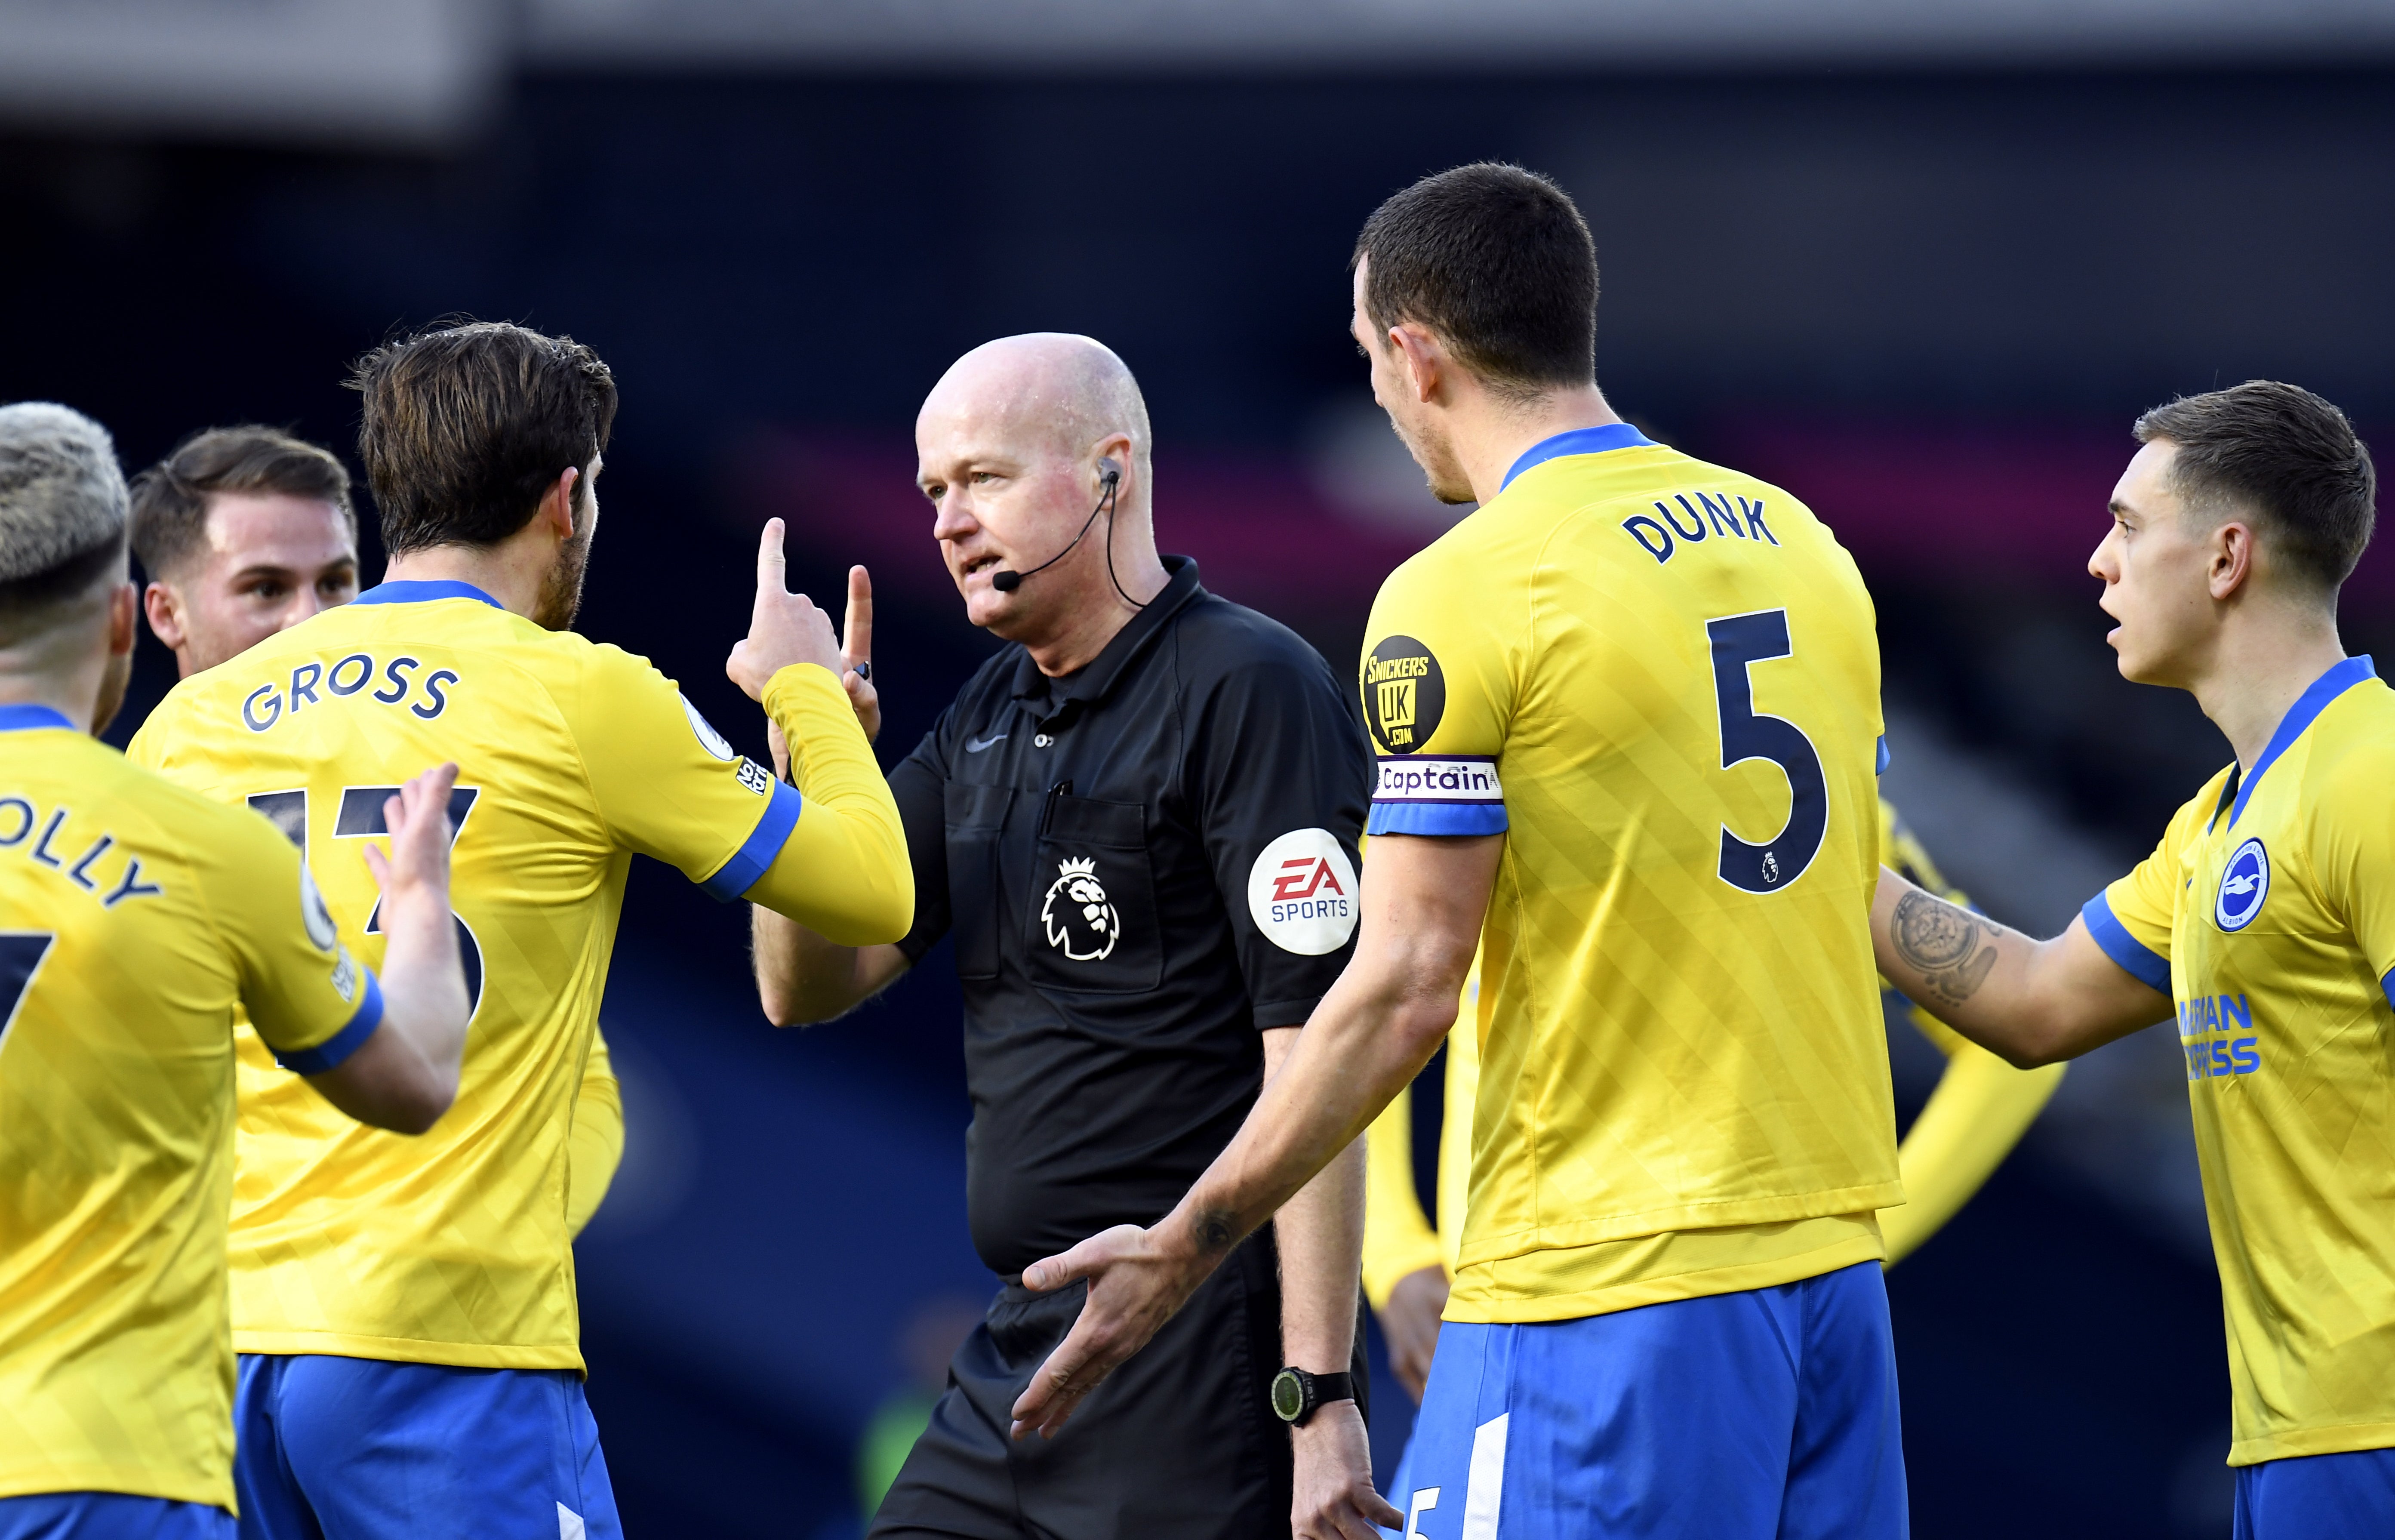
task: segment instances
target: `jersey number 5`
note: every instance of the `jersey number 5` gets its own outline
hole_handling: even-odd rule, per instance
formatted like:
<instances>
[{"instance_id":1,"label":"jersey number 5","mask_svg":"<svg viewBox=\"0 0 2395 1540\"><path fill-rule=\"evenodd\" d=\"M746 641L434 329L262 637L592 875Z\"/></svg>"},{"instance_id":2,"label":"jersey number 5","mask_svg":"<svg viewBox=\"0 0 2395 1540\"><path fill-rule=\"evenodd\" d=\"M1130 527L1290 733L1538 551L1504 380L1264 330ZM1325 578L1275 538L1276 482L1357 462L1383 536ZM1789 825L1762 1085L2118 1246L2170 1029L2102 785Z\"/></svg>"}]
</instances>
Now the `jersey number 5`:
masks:
<instances>
[{"instance_id":1,"label":"jersey number 5","mask_svg":"<svg viewBox=\"0 0 2395 1540\"><path fill-rule=\"evenodd\" d=\"M387 835L389 831L383 811L386 801L398 793L399 788L353 786L343 789L333 838L345 839ZM309 857L308 793L303 790L252 793L247 803L273 822L300 851L304 861ZM480 1006L484 969L477 939L463 919L453 913L458 938L461 963L470 1000L469 1021ZM450 793L447 808L453 853L457 837L479 796L479 788L457 787ZM363 931L367 935L381 934L379 897Z\"/></svg>"},{"instance_id":2,"label":"jersey number 5","mask_svg":"<svg viewBox=\"0 0 2395 1540\"><path fill-rule=\"evenodd\" d=\"M1718 873L1724 882L1749 893L1769 893L1787 886L1806 870L1822 844L1827 824L1826 783L1820 758L1806 735L1790 720L1754 712L1748 667L1754 662L1793 656L1785 609L1712 619L1707 624L1721 737L1721 763L1724 770L1754 758L1777 763L1789 782L1793 800L1788 821L1779 833L1758 846L1738 838L1726 825L1722 828Z\"/></svg>"}]
</instances>

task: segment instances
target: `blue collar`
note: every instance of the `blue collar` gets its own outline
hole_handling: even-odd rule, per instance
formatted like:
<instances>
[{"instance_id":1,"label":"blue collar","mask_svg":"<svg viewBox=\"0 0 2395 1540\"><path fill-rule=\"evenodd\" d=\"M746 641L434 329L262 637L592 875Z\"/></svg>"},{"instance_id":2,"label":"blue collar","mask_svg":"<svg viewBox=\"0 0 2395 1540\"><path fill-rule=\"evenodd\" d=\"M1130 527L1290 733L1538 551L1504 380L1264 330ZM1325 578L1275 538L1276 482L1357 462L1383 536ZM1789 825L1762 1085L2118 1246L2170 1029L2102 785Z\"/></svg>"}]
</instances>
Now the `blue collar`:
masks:
<instances>
[{"instance_id":1,"label":"blue collar","mask_svg":"<svg viewBox=\"0 0 2395 1540\"><path fill-rule=\"evenodd\" d=\"M451 579L386 581L359 594L351 603L361 604L417 603L451 599L470 599L503 609L497 601L480 589L462 581Z\"/></svg>"},{"instance_id":2,"label":"blue collar","mask_svg":"<svg viewBox=\"0 0 2395 1540\"><path fill-rule=\"evenodd\" d=\"M2323 673L2298 698L2274 732L2250 775L2237 787L2229 816L2231 830L2266 770L2294 744L2330 703L2364 680L2375 677L2372 657L2364 655L2345 658Z\"/></svg>"},{"instance_id":3,"label":"blue collar","mask_svg":"<svg viewBox=\"0 0 2395 1540\"><path fill-rule=\"evenodd\" d=\"M74 725L65 714L46 705L27 703L23 704L0 705L0 732L9 732L53 728L75 731Z\"/></svg>"},{"instance_id":4,"label":"blue collar","mask_svg":"<svg viewBox=\"0 0 2395 1540\"><path fill-rule=\"evenodd\" d=\"M1624 448L1653 445L1638 430L1625 421L1562 432L1535 444L1514 463L1501 484L1501 492L1521 474L1539 464L1559 457L1596 454Z\"/></svg>"}]
</instances>

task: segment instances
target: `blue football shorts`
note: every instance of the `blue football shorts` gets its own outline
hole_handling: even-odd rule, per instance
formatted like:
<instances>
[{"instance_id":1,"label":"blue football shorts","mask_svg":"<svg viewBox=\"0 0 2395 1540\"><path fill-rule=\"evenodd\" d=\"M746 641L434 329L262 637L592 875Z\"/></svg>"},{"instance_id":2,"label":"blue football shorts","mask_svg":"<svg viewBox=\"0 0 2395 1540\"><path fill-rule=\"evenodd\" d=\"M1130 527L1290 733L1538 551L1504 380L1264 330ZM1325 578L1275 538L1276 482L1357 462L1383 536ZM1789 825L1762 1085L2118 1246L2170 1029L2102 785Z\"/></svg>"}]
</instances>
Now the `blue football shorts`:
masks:
<instances>
[{"instance_id":1,"label":"blue football shorts","mask_svg":"<svg viewBox=\"0 0 2395 1540\"><path fill-rule=\"evenodd\" d=\"M1444 1323L1416 1429L1389 1500L1405 1514L1408 1540L1546 1540L1564 1535L1601 1540L1902 1540L1909 1529L1891 1324L1880 1265L1874 1260L1787 1285L1648 1306L1594 1317L1541 1323Z\"/></svg>"},{"instance_id":2,"label":"blue football shorts","mask_svg":"<svg viewBox=\"0 0 2395 1540\"><path fill-rule=\"evenodd\" d=\"M570 1371L477 1369L324 1356L243 1355L234 1413L241 1540L415 1540L436 1535L491 1537L495 1540L621 1540L621 1526L580 1376Z\"/></svg>"},{"instance_id":3,"label":"blue football shorts","mask_svg":"<svg viewBox=\"0 0 2395 1540\"><path fill-rule=\"evenodd\" d=\"M229 1511L214 1506L112 1493L73 1492L0 1498L0 1540L233 1540L236 1521Z\"/></svg>"},{"instance_id":4,"label":"blue football shorts","mask_svg":"<svg viewBox=\"0 0 2395 1540\"><path fill-rule=\"evenodd\" d=\"M2235 1469L2234 1540L2383 1540L2395 1534L2395 1450L2376 1449L2273 1460Z\"/></svg>"}]
</instances>

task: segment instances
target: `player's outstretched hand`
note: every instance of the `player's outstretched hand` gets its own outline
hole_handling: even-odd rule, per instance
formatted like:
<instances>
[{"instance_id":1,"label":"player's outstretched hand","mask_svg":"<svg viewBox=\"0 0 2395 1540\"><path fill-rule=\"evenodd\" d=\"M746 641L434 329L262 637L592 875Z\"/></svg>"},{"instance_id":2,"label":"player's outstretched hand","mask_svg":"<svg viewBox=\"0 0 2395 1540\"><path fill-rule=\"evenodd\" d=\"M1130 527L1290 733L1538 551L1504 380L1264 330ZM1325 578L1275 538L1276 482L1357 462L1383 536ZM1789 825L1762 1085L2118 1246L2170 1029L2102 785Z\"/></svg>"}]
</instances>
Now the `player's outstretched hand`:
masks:
<instances>
[{"instance_id":1,"label":"player's outstretched hand","mask_svg":"<svg viewBox=\"0 0 2395 1540\"><path fill-rule=\"evenodd\" d=\"M448 936L451 831L447 815L449 795L458 777L458 765L450 762L428 770L406 782L386 801L384 813L390 848L388 856L370 843L363 847L364 857L381 892L386 934L410 929L414 919L434 938Z\"/></svg>"},{"instance_id":2,"label":"player's outstretched hand","mask_svg":"<svg viewBox=\"0 0 2395 1540\"><path fill-rule=\"evenodd\" d=\"M1292 1428L1293 1478L1292 1540L1380 1540L1381 1531L1403 1528L1406 1517L1382 1497L1373 1485L1368 1432L1356 1404L1353 1400L1324 1403L1302 1427Z\"/></svg>"},{"instance_id":3,"label":"player's outstretched hand","mask_svg":"<svg viewBox=\"0 0 2395 1540\"><path fill-rule=\"evenodd\" d=\"M725 666L728 676L753 699L761 699L765 685L779 669L800 663L816 663L839 678L845 670L828 617L803 595L787 591L783 520L770 518L761 534L758 559L757 586L749 633L734 647Z\"/></svg>"},{"instance_id":4,"label":"player's outstretched hand","mask_svg":"<svg viewBox=\"0 0 2395 1540\"><path fill-rule=\"evenodd\" d=\"M1037 1262L1022 1275L1025 1288L1048 1293L1085 1278L1091 1282L1086 1303L1065 1340L1048 1357L1012 1409L1012 1437L1019 1440L1035 1430L1052 1439L1090 1390L1147 1343L1201 1282L1216 1260L1167 1243L1165 1225L1152 1229L1123 1224L1086 1239L1064 1254Z\"/></svg>"},{"instance_id":5,"label":"player's outstretched hand","mask_svg":"<svg viewBox=\"0 0 2395 1540\"><path fill-rule=\"evenodd\" d=\"M873 619L873 601L869 573L864 565L854 565L849 569L847 606L843 624L840 677L868 742L877 741L881 721L877 687L872 684L871 652Z\"/></svg>"}]
</instances>

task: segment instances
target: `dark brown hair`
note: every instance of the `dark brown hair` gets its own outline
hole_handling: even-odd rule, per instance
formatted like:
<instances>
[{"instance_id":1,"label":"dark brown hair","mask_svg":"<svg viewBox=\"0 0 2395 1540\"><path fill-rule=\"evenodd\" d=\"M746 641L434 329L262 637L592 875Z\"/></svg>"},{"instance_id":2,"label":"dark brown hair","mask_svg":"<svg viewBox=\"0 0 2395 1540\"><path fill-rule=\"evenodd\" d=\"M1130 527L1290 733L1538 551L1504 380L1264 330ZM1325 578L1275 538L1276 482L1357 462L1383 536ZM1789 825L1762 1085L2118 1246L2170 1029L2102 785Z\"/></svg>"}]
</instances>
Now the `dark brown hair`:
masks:
<instances>
[{"instance_id":1,"label":"dark brown hair","mask_svg":"<svg viewBox=\"0 0 2395 1540\"><path fill-rule=\"evenodd\" d=\"M150 578L170 577L205 546L207 511L213 497L228 494L278 495L332 503L340 512L354 541L356 526L349 471L332 452L278 430L257 424L206 430L190 437L167 457L135 478L131 487L131 539L134 551Z\"/></svg>"},{"instance_id":2,"label":"dark brown hair","mask_svg":"<svg viewBox=\"0 0 2395 1540\"><path fill-rule=\"evenodd\" d=\"M2372 538L2375 523L2375 471L2369 452L2336 405L2293 384L2258 380L2200 395L2182 397L2146 412L2133 427L2138 442L2167 441L2177 448L2171 479L2190 510L2211 511L2227 503L2254 513L2274 552L2299 577L2332 591L2349 576Z\"/></svg>"},{"instance_id":3,"label":"dark brown hair","mask_svg":"<svg viewBox=\"0 0 2395 1540\"><path fill-rule=\"evenodd\" d=\"M1382 333L1408 320L1435 331L1474 372L1505 394L1531 398L1550 389L1588 384L1593 378L1598 272L1589 230L1569 197L1549 179L1514 166L1484 161L1428 177L1389 198L1369 218L1357 240L1349 269L1369 259L1363 299L1366 314Z\"/></svg>"},{"instance_id":4,"label":"dark brown hair","mask_svg":"<svg viewBox=\"0 0 2395 1540\"><path fill-rule=\"evenodd\" d=\"M357 362L348 383L364 397L359 450L377 503L385 547L392 554L451 543L489 547L518 532L531 519L544 492L569 468L587 473L575 488L577 510L588 501L588 470L606 445L618 400L610 371L592 350L565 337L550 338L513 324L466 322L437 325L378 348Z\"/></svg>"}]
</instances>

